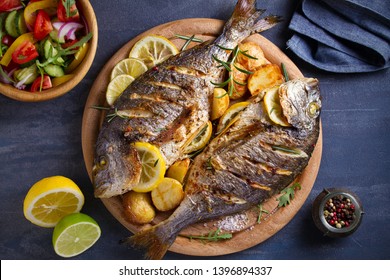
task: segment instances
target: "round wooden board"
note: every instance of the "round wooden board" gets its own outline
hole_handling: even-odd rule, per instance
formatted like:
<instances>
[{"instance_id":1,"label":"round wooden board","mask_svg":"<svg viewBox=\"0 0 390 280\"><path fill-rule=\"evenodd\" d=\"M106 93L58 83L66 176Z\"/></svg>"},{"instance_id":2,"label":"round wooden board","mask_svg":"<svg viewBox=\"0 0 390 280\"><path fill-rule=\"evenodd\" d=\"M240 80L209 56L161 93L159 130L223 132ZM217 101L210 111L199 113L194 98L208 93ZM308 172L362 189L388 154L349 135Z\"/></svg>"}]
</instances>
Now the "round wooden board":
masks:
<instances>
[{"instance_id":1,"label":"round wooden board","mask_svg":"<svg viewBox=\"0 0 390 280\"><path fill-rule=\"evenodd\" d=\"M295 196L290 205L282 208L277 208L276 196L263 203L263 209L269 210L278 209L269 215L263 215L261 223L257 223L257 217L258 213L256 209L249 210L245 213L248 218L244 228L234 234L232 239L218 242L211 242L205 243L179 236L170 248L171 251L183 254L199 256L212 256L228 254L244 250L260 243L272 236L286 225L300 209L307 198L314 184L319 168L322 152L322 134L320 129L320 134L317 144L307 167L297 180L303 188L297 191ZM88 173L91 178L95 145L99 130L102 116L102 112L91 107L95 105L101 106L105 104L105 94L111 71L115 64L127 56L134 43L144 36L153 34L165 36L171 40L180 48L183 44L183 40L175 38L175 34L192 36L194 33L197 38L207 39L213 39L219 35L224 25L224 21L213 19L185 19L167 23L153 28L137 36L126 44L107 62L96 79L90 91L85 107L82 126L82 146L84 159ZM290 59L276 46L260 35L256 34L251 36L246 40L257 42L262 48L267 59L271 62L279 65L284 64L291 79L304 76ZM107 208L117 220L133 233L149 226L140 226L129 223L124 215L120 196L101 200ZM198 235L205 234L217 228L217 221L209 221L211 222L192 225L181 232L185 234ZM169 215L160 213L152 223L160 222Z\"/></svg>"}]
</instances>

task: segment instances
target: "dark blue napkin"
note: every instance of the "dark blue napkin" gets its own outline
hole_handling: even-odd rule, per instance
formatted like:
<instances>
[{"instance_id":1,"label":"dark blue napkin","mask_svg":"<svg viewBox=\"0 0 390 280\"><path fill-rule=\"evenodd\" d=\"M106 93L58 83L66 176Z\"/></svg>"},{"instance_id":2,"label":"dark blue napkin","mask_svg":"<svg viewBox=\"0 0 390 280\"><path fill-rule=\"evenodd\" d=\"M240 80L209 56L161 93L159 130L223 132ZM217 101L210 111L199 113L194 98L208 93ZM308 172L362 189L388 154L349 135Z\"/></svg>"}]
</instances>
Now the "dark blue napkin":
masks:
<instances>
[{"instance_id":1,"label":"dark blue napkin","mask_svg":"<svg viewBox=\"0 0 390 280\"><path fill-rule=\"evenodd\" d=\"M287 43L287 47L302 59L315 66L326 71L343 73L366 72L381 70L390 66L390 3L384 0L303 0L301 5L294 14L289 27L295 33Z\"/></svg>"}]
</instances>

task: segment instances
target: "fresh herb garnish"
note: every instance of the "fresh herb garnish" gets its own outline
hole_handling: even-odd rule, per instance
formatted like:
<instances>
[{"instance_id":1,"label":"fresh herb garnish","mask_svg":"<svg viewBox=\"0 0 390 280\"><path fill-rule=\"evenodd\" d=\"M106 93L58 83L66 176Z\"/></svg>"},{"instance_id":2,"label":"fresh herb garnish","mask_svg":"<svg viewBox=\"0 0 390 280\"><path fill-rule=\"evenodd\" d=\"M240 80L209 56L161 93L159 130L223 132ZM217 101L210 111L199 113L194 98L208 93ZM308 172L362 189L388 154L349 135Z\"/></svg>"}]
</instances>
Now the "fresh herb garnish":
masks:
<instances>
[{"instance_id":1,"label":"fresh herb garnish","mask_svg":"<svg viewBox=\"0 0 390 280\"><path fill-rule=\"evenodd\" d=\"M188 238L191 240L194 239L196 239L208 242L214 242L222 240L230 239L234 236L230 233L221 233L221 229L219 227L218 229L214 231L210 231L208 235L195 236L189 235L178 235L180 236Z\"/></svg>"},{"instance_id":2,"label":"fresh herb garnish","mask_svg":"<svg viewBox=\"0 0 390 280\"><path fill-rule=\"evenodd\" d=\"M294 199L295 194L295 190L300 190L301 188L301 184L297 182L294 183L294 184L288 187L287 187L280 192L282 195L276 199L279 201L278 207L284 207L288 205L286 204L290 204L291 200Z\"/></svg>"},{"instance_id":3,"label":"fresh herb garnish","mask_svg":"<svg viewBox=\"0 0 390 280\"><path fill-rule=\"evenodd\" d=\"M211 157L209 157L206 162L206 170L213 170L214 169L211 162Z\"/></svg>"},{"instance_id":4,"label":"fresh herb garnish","mask_svg":"<svg viewBox=\"0 0 390 280\"><path fill-rule=\"evenodd\" d=\"M109 114L106 115L107 121L108 122L110 122L117 117L124 119L128 118L128 116L120 114L120 113L117 108L115 108L113 113ZM95 106L91 106L91 108L100 110L104 110L108 111L112 109L112 108L107 107L103 107L94 105Z\"/></svg>"},{"instance_id":5,"label":"fresh herb garnish","mask_svg":"<svg viewBox=\"0 0 390 280\"><path fill-rule=\"evenodd\" d=\"M257 221L258 224L261 223L262 214L265 213L263 214L267 214L271 213L267 210L263 209L263 205L261 203L257 206L259 209L259 211Z\"/></svg>"},{"instance_id":6,"label":"fresh herb garnish","mask_svg":"<svg viewBox=\"0 0 390 280\"><path fill-rule=\"evenodd\" d=\"M159 161L159 159L157 159L154 163L153 167L156 167Z\"/></svg>"},{"instance_id":7,"label":"fresh herb garnish","mask_svg":"<svg viewBox=\"0 0 390 280\"><path fill-rule=\"evenodd\" d=\"M182 35L180 35L176 34L175 37L185 40L186 40L185 44L182 46L181 51L184 51L188 46L191 42L195 42L202 43L203 41L202 39L196 38L195 39L195 35L190 36L190 37Z\"/></svg>"},{"instance_id":8,"label":"fresh herb garnish","mask_svg":"<svg viewBox=\"0 0 390 280\"><path fill-rule=\"evenodd\" d=\"M210 82L215 86L221 88L223 88L228 85L229 89L227 93L231 97L235 91L236 90L234 85L237 84L243 86L247 85L246 84L236 80L234 76L234 74L233 67L238 70L238 71L248 75L252 74L253 72L247 70L237 66L236 64L236 60L239 54L241 54L251 59L253 59L257 60L257 58L247 54L247 51L241 51L237 46L233 49L224 47L220 45L217 46L220 48L225 51L229 51L233 52L231 58L226 61L223 61L215 56L215 55L212 56L215 61L219 63L218 67L223 67L229 72L229 76L228 79L220 83L218 83Z\"/></svg>"},{"instance_id":9,"label":"fresh herb garnish","mask_svg":"<svg viewBox=\"0 0 390 280\"><path fill-rule=\"evenodd\" d=\"M288 147L282 146L273 145L272 148L273 150L277 150L282 151L287 153L296 154L300 154L300 152L298 150L292 149Z\"/></svg>"},{"instance_id":10,"label":"fresh herb garnish","mask_svg":"<svg viewBox=\"0 0 390 280\"><path fill-rule=\"evenodd\" d=\"M286 82L289 81L289 77L286 69L284 63L281 63L281 66L284 77Z\"/></svg>"}]
</instances>

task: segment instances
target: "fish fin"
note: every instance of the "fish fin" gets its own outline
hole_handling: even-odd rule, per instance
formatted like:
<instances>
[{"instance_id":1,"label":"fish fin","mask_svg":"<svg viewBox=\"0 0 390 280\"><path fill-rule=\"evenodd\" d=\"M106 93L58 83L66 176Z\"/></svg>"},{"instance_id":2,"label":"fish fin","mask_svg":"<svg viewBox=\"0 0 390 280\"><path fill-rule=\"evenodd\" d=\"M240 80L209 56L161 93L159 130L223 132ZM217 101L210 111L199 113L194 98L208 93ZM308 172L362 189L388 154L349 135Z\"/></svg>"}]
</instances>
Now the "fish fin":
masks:
<instances>
[{"instance_id":1,"label":"fish fin","mask_svg":"<svg viewBox=\"0 0 390 280\"><path fill-rule=\"evenodd\" d=\"M164 233L164 227L158 226L154 226L150 228L142 231L120 242L129 245L136 249L145 250L145 256L144 254L145 259L158 260L163 258L166 253L168 249L175 239L169 238L171 237Z\"/></svg>"},{"instance_id":2,"label":"fish fin","mask_svg":"<svg viewBox=\"0 0 390 280\"><path fill-rule=\"evenodd\" d=\"M225 37L233 41L240 41L254 33L263 31L273 27L276 23L280 22L281 18L277 16L270 16L263 18L259 18L266 10L256 10L256 0L238 0L232 15L230 19L226 22L223 33Z\"/></svg>"}]
</instances>

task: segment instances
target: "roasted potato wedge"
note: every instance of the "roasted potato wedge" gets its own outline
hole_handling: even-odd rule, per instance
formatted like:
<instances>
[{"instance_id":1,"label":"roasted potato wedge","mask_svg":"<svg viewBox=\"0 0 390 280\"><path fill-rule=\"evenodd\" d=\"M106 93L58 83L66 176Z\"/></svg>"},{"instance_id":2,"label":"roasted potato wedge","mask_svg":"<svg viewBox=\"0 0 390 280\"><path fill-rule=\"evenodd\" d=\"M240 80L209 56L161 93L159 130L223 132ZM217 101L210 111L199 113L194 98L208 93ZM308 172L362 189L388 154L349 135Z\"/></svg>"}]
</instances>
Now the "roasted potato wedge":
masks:
<instances>
[{"instance_id":1,"label":"roasted potato wedge","mask_svg":"<svg viewBox=\"0 0 390 280\"><path fill-rule=\"evenodd\" d=\"M155 218L156 212L153 206L151 198L149 193L140 193L132 191L125 193L122 197L122 201L124 209L125 214L129 221L133 223L140 224L145 224L150 222Z\"/></svg>"},{"instance_id":2,"label":"roasted potato wedge","mask_svg":"<svg viewBox=\"0 0 390 280\"><path fill-rule=\"evenodd\" d=\"M244 43L240 43L239 45L239 49L243 52L248 55L256 58L257 59L253 59L240 53L237 57L237 62L243 66L246 69L250 71L254 71L259 67L265 64L269 63L265 57L262 49L257 43L253 42L246 42Z\"/></svg>"},{"instance_id":3,"label":"roasted potato wedge","mask_svg":"<svg viewBox=\"0 0 390 280\"><path fill-rule=\"evenodd\" d=\"M189 168L190 163L190 159L189 158L185 158L187 159L179 160L174 163L168 168L166 176L170 178L176 179L178 181L183 185L184 179Z\"/></svg>"},{"instance_id":4,"label":"roasted potato wedge","mask_svg":"<svg viewBox=\"0 0 390 280\"><path fill-rule=\"evenodd\" d=\"M235 82L233 82L234 88L230 97L230 99L234 99L232 100L238 99L245 95L247 91L247 81L249 76L250 75L239 70L240 69L247 70L244 66L239 63L235 63L233 67L232 68L232 74ZM233 85L229 83L228 92L230 92L230 87Z\"/></svg>"},{"instance_id":5,"label":"roasted potato wedge","mask_svg":"<svg viewBox=\"0 0 390 280\"><path fill-rule=\"evenodd\" d=\"M182 184L176 180L171 178L165 177L158 186L158 187L151 191L151 195L154 206L160 211L168 211L173 209L177 207L184 198L184 193Z\"/></svg>"},{"instance_id":6,"label":"roasted potato wedge","mask_svg":"<svg viewBox=\"0 0 390 280\"><path fill-rule=\"evenodd\" d=\"M267 88L282 84L284 81L283 75L279 66L275 64L265 64L259 68L249 77L248 82L248 88L252 96L257 95Z\"/></svg>"}]
</instances>

